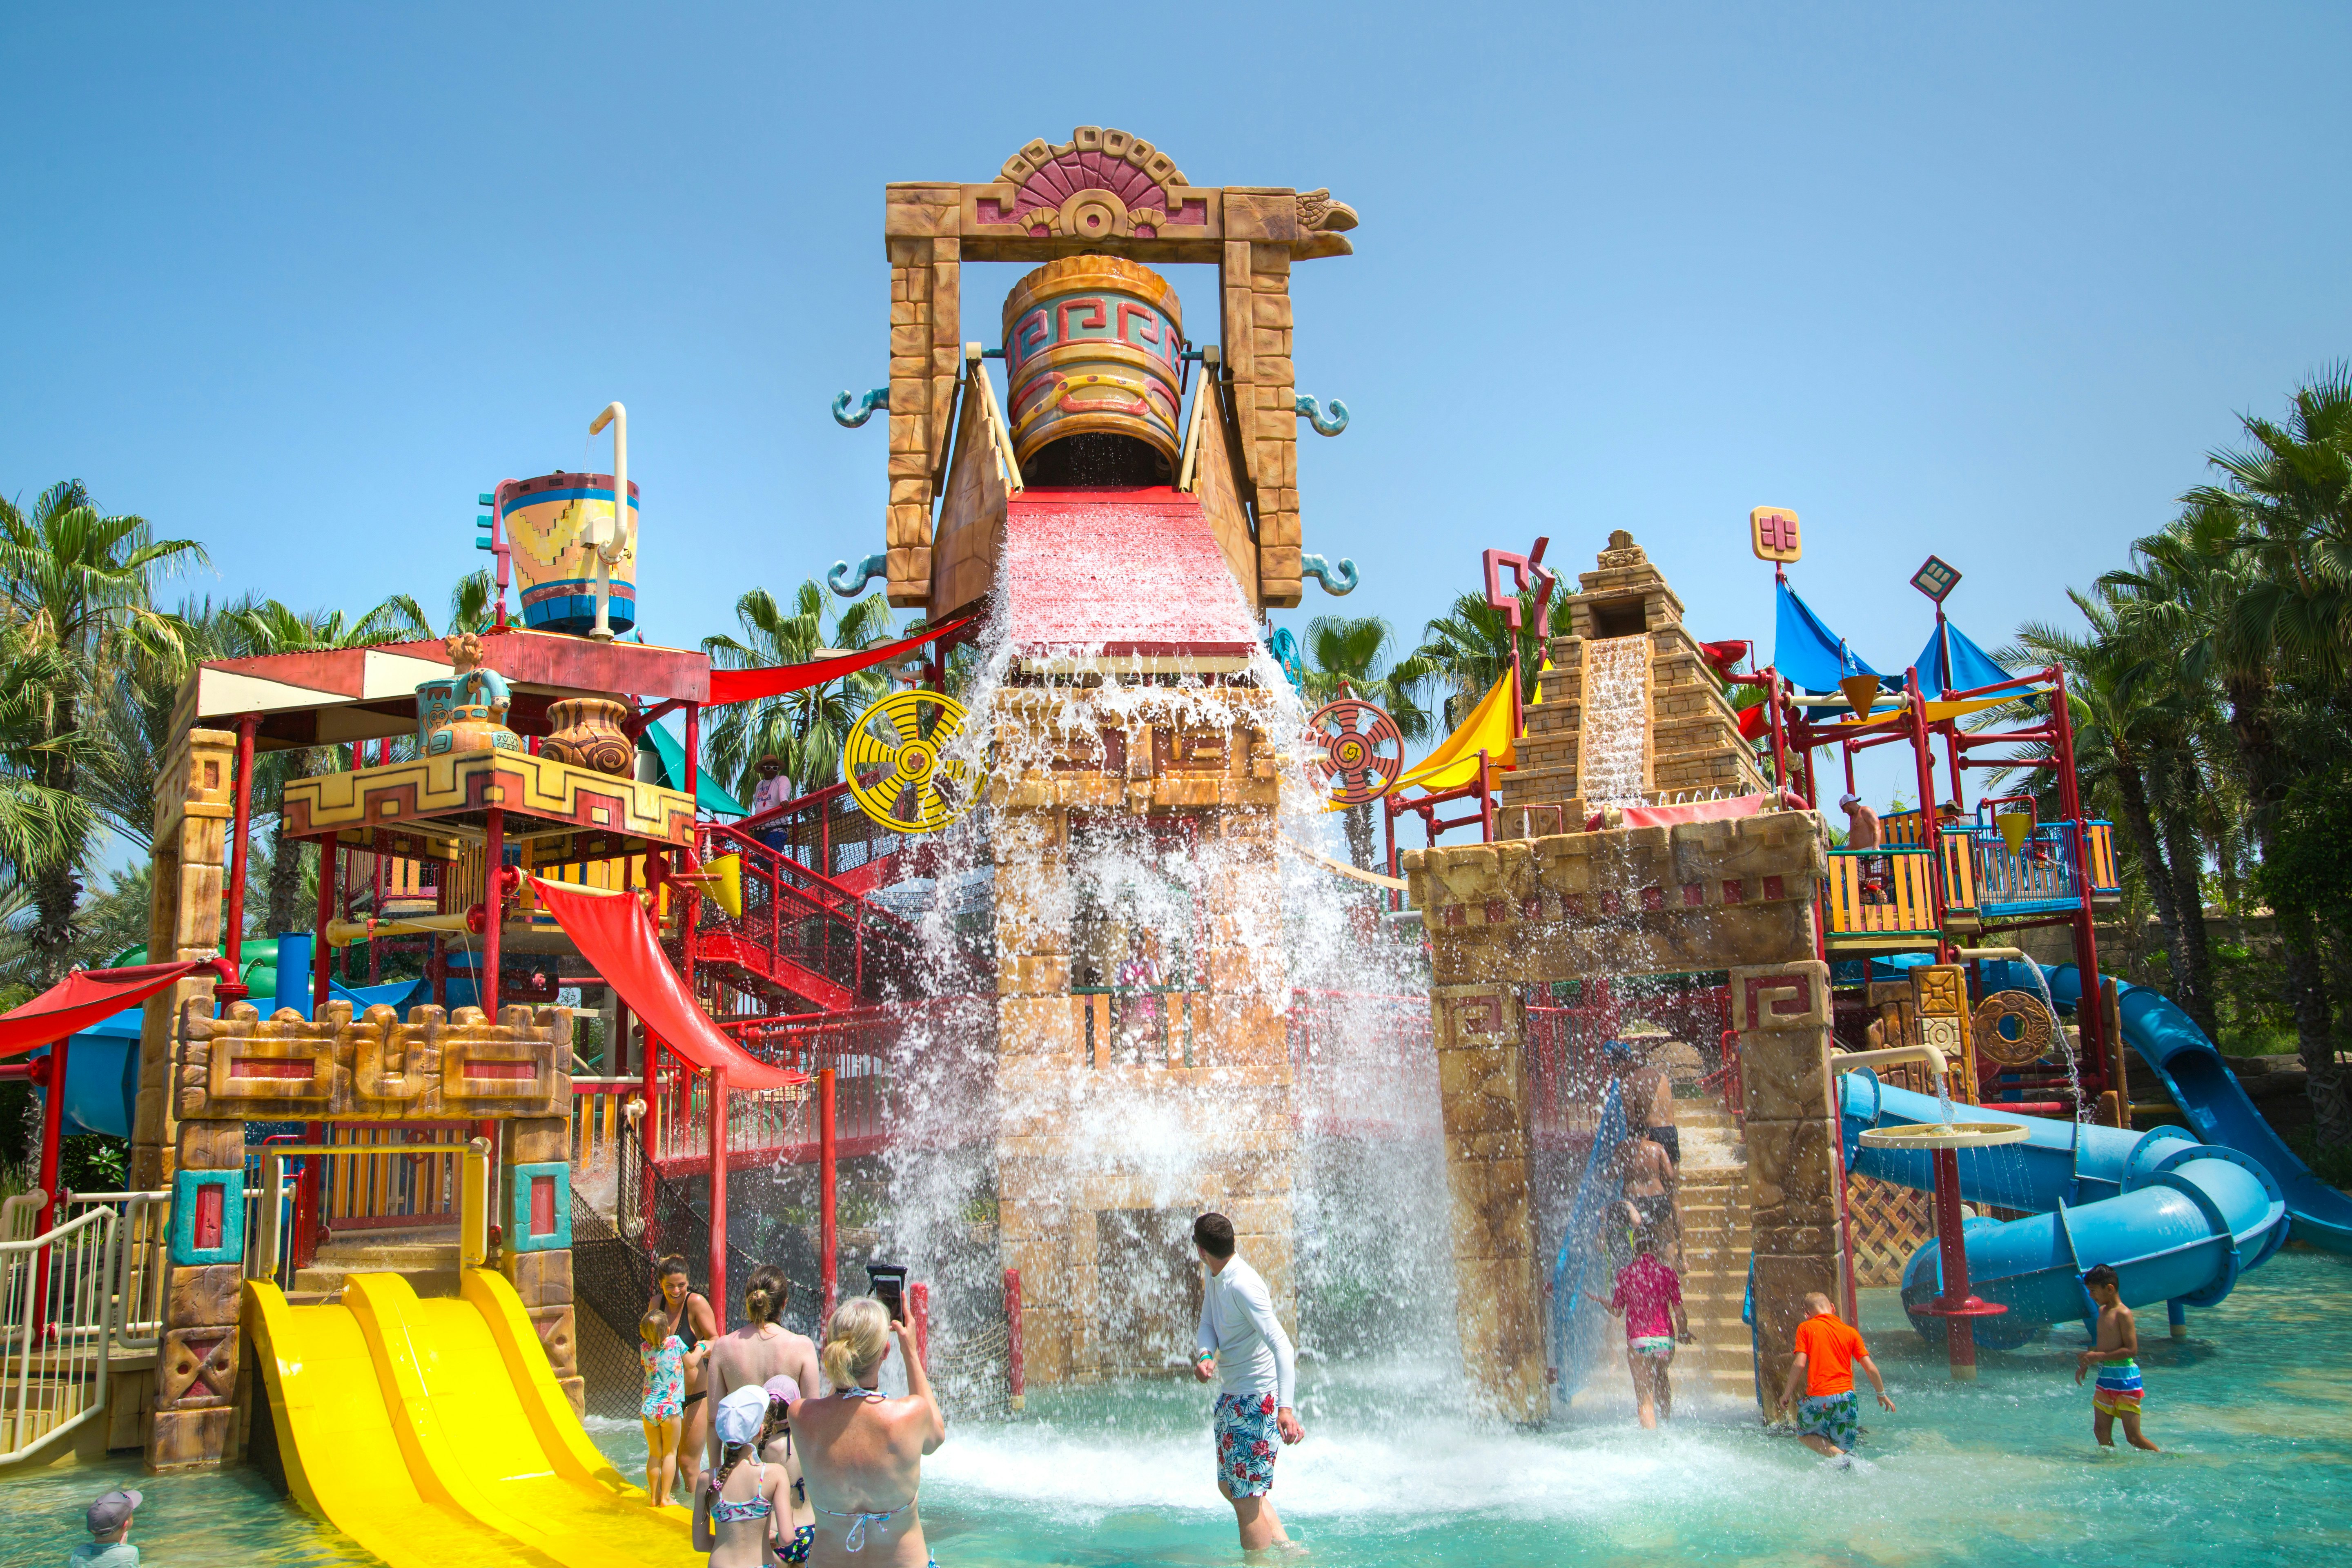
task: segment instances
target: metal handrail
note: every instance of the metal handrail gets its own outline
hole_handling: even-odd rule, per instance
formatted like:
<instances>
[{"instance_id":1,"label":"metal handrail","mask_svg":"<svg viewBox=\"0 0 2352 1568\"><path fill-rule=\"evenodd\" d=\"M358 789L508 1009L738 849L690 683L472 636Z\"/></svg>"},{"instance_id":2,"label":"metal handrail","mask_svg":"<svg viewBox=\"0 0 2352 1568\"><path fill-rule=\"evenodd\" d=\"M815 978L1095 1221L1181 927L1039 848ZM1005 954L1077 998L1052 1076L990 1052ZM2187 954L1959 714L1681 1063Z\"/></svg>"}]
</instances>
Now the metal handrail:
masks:
<instances>
[{"instance_id":1,"label":"metal handrail","mask_svg":"<svg viewBox=\"0 0 2352 1568\"><path fill-rule=\"evenodd\" d=\"M120 1349L136 1351L160 1348L169 1274L167 1252L172 1193L164 1191L67 1192L60 1202L68 1215L98 1205L116 1213L120 1218L115 1232L113 1344Z\"/></svg>"},{"instance_id":2,"label":"metal handrail","mask_svg":"<svg viewBox=\"0 0 2352 1568\"><path fill-rule=\"evenodd\" d=\"M26 1459L59 1435L105 1415L109 1352L114 1323L114 1272L119 1215L110 1207L97 1207L35 1237L0 1242L0 1468Z\"/></svg>"}]
</instances>

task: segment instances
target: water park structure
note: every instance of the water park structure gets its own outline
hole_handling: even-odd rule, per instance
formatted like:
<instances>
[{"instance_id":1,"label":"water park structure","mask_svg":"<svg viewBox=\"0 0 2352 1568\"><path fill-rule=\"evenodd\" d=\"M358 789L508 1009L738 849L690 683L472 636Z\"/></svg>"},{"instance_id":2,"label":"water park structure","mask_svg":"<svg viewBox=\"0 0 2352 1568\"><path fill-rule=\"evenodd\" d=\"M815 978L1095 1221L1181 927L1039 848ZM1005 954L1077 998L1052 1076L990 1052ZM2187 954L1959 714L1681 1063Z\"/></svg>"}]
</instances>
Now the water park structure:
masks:
<instances>
[{"instance_id":1,"label":"water park structure","mask_svg":"<svg viewBox=\"0 0 2352 1568\"><path fill-rule=\"evenodd\" d=\"M2179 1008L2100 973L2096 925L2119 889L2112 832L2082 801L2063 671L1999 667L1945 616L1958 573L1932 556L1915 582L1936 604L1928 646L1900 675L1874 670L1796 593L1797 514L1757 508L1748 544L1773 570L1776 648L1700 637L1648 549L1614 529L1565 594L1544 540L1485 553L1486 598L1542 650L1531 701L1515 667L1429 755L1408 767L1386 715L1352 698L1309 713L1265 616L1357 584L1355 564L1304 551L1297 427L1339 435L1347 408L1297 390L1290 268L1350 254L1357 213L1322 189L1194 185L1161 148L1113 128L1025 144L987 181L887 186L888 380L832 405L849 429L887 413L884 545L830 574L922 619L885 645L761 669L644 642L625 409L607 406L614 470L499 479L480 494L500 600L490 629L435 641L205 661L183 690L155 813L151 961L86 973L0 1020L0 1051L46 1091L43 1194L10 1210L0 1465L135 1447L157 1472L251 1463L385 1563L682 1561L685 1526L623 1481L582 1420L635 1400L635 1329L658 1255L680 1253L723 1319L752 1263L782 1258L819 1313L887 1255L917 1260L912 1310L961 1411L1012 1420L1031 1393L1160 1376L1199 1305L1191 1216L1222 1208L1293 1325L1363 1183L1435 1173L1448 1306L1486 1416L1528 1426L1582 1420L1602 1343L1621 1148L1647 1129L1619 1061L1629 1039L1676 1069L1681 1259L1708 1386L1769 1416L1806 1299L1890 1284L1954 1373L2088 1311L2080 1272L2102 1262L2178 1331L2290 1241L2352 1251L2352 1203L2301 1166ZM709 715L871 669L896 679L852 730L840 784L751 813L700 769ZM286 784L283 833L319 848L316 921L259 951L244 928L257 756L335 747L347 763ZM1907 748L1918 804L1877 814L1874 843L1833 843L1822 775L1878 748ZM126 1193L58 1193L56 1149L69 1121L131 1136ZM964 262L1023 263L990 345L962 339ZM1324 853L1326 808L1380 805L1384 870ZM1176 268L1214 268L1215 337L1189 338ZM1996 768L2050 781L1988 799L1968 781Z\"/></svg>"}]
</instances>

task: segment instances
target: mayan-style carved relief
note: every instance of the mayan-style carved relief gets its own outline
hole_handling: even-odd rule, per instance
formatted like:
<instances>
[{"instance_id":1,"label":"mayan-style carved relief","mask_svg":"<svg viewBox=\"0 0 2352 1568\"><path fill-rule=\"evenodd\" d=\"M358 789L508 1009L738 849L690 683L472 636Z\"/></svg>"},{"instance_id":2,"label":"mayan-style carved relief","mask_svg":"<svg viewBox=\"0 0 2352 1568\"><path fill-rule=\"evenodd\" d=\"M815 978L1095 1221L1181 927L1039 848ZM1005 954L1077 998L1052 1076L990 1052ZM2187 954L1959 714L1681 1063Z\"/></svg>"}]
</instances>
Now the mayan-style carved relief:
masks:
<instances>
[{"instance_id":1,"label":"mayan-style carved relief","mask_svg":"<svg viewBox=\"0 0 2352 1568\"><path fill-rule=\"evenodd\" d=\"M197 1002L183 1015L177 1112L181 1118L334 1121L464 1120L566 1115L569 1110L572 1016L568 1009L511 1007L493 1025L476 1008L415 1007L404 1024L392 1007L378 1005L355 1020L350 1003L334 1000L314 1023L286 1008L266 1020L251 1004L236 1004L224 1018L207 1018Z\"/></svg>"}]
</instances>

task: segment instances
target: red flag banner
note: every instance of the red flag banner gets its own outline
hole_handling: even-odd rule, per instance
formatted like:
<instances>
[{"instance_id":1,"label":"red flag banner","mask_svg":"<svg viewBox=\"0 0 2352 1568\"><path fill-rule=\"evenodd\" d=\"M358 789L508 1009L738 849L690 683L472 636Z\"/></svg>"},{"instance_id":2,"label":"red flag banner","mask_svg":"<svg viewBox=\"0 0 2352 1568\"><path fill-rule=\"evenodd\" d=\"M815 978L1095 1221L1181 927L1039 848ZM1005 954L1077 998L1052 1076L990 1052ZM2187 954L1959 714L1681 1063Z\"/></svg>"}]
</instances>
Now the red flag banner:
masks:
<instances>
[{"instance_id":1,"label":"red flag banner","mask_svg":"<svg viewBox=\"0 0 2352 1568\"><path fill-rule=\"evenodd\" d=\"M975 612L954 617L919 635L884 645L834 658L788 665L745 669L711 669L707 706L719 706L785 694L822 684L877 665L962 630L975 618Z\"/></svg>"}]
</instances>

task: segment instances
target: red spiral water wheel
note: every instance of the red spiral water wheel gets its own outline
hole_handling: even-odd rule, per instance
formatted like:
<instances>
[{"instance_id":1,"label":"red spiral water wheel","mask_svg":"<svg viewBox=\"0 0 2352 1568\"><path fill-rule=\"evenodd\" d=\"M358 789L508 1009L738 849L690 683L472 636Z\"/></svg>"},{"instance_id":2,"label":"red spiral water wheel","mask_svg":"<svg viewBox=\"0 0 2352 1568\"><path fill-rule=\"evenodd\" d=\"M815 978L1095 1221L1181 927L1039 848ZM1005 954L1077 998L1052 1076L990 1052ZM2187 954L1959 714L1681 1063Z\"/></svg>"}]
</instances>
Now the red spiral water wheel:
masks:
<instances>
[{"instance_id":1,"label":"red spiral water wheel","mask_svg":"<svg viewBox=\"0 0 2352 1568\"><path fill-rule=\"evenodd\" d=\"M1330 785L1329 800L1335 805L1356 805L1376 799L1393 784L1402 770L1402 737L1393 719L1376 705L1358 699L1342 698L1319 708L1307 721L1307 743L1323 753L1310 761Z\"/></svg>"}]
</instances>

